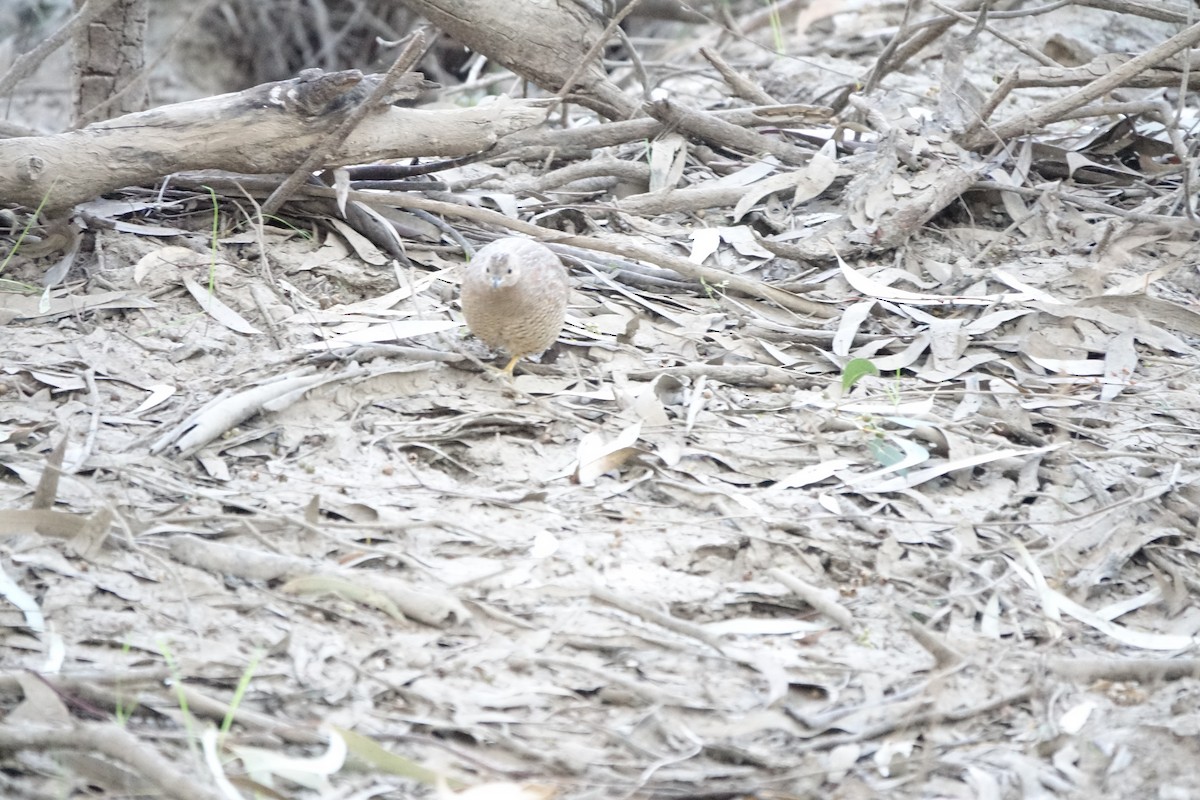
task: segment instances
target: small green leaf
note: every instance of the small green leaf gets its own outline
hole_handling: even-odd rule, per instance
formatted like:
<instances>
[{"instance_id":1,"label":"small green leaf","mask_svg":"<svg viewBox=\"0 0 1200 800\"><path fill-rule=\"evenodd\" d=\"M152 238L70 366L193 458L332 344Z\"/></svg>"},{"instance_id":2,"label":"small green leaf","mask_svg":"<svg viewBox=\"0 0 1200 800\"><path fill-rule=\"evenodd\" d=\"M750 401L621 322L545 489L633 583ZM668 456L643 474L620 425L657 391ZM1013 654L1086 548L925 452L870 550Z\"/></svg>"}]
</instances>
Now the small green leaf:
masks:
<instances>
[{"instance_id":1,"label":"small green leaf","mask_svg":"<svg viewBox=\"0 0 1200 800\"><path fill-rule=\"evenodd\" d=\"M843 369L842 384L843 391L847 391L860 379L865 375L879 376L880 372L873 362L868 359L860 358L856 358L849 361Z\"/></svg>"},{"instance_id":2,"label":"small green leaf","mask_svg":"<svg viewBox=\"0 0 1200 800\"><path fill-rule=\"evenodd\" d=\"M906 454L901 447L884 439L879 438L868 441L867 446L875 460L884 467L890 467L904 460Z\"/></svg>"}]
</instances>

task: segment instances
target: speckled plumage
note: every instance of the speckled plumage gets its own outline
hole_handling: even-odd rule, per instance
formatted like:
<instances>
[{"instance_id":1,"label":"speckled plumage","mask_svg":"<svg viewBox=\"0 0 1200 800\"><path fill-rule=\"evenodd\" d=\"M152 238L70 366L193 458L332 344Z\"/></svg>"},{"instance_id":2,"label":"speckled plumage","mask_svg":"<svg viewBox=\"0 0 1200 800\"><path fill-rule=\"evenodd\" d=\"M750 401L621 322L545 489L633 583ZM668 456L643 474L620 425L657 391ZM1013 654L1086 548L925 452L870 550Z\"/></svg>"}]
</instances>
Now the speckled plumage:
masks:
<instances>
[{"instance_id":1,"label":"speckled plumage","mask_svg":"<svg viewBox=\"0 0 1200 800\"><path fill-rule=\"evenodd\" d=\"M569 283L566 270L556 255L544 245L532 240L510 237L497 240L480 249L467 267L461 288L462 309L469 329L492 349L504 349L511 358L505 370L509 374L519 359L545 351L555 342L563 327L569 292Z\"/></svg>"}]
</instances>

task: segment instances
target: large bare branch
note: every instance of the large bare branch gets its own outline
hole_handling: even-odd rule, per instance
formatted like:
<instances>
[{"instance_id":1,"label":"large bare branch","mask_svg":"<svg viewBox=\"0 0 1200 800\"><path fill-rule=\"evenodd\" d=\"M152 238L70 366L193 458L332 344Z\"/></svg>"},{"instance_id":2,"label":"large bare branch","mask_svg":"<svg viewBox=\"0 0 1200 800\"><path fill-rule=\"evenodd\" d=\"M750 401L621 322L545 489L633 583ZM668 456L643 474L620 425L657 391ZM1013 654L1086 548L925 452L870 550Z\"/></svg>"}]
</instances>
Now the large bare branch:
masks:
<instances>
[{"instance_id":1,"label":"large bare branch","mask_svg":"<svg viewBox=\"0 0 1200 800\"><path fill-rule=\"evenodd\" d=\"M610 81L598 56L586 63L580 62L604 34L607 19L589 4L556 0L404 0L405 5L419 12L436 26L472 49L485 55L547 91L556 92L573 79L572 98L611 119L622 119L639 115L640 103L628 97Z\"/></svg>"},{"instance_id":2,"label":"large bare branch","mask_svg":"<svg viewBox=\"0 0 1200 800\"><path fill-rule=\"evenodd\" d=\"M0 201L35 206L44 200L47 210L61 209L123 187L151 182L177 171L211 169L257 174L289 173L369 94L375 78L354 72L320 74L308 70L297 79L257 86L245 91L176 104L123 116L57 135L0 140ZM488 149L498 138L541 122L546 112L532 102L505 100L472 108L430 111L387 106L371 113L320 167L418 156L460 156ZM423 79L414 72L406 89L414 94Z\"/></svg>"}]
</instances>

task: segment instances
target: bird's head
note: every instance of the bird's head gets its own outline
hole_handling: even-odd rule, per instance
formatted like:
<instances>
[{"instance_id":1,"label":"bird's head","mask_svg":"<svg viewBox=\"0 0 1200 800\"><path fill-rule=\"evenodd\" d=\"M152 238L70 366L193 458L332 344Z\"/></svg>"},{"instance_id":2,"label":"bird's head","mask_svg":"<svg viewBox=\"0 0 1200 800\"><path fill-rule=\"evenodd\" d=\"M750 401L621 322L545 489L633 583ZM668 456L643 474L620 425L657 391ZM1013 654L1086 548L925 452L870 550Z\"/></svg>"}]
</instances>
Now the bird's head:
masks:
<instances>
[{"instance_id":1,"label":"bird's head","mask_svg":"<svg viewBox=\"0 0 1200 800\"><path fill-rule=\"evenodd\" d=\"M516 258L506 252L484 254L481 266L489 286L494 290L512 287L516 285L520 278L520 269Z\"/></svg>"}]
</instances>

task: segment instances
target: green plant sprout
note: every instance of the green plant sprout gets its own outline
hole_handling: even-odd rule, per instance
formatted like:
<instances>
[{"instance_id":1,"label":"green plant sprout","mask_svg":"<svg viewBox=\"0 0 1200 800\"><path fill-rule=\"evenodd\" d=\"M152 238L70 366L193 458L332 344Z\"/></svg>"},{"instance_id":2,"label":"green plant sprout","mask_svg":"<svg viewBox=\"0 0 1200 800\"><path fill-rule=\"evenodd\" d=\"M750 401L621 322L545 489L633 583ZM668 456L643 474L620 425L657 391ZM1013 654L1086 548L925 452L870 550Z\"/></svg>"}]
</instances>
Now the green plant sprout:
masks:
<instances>
[{"instance_id":1,"label":"green plant sprout","mask_svg":"<svg viewBox=\"0 0 1200 800\"><path fill-rule=\"evenodd\" d=\"M35 221L40 215L57 180L56 180L42 197L38 205L22 230L12 248L0 264L0 275L18 251L23 241L31 229Z\"/></svg>"},{"instance_id":2,"label":"green plant sprout","mask_svg":"<svg viewBox=\"0 0 1200 800\"><path fill-rule=\"evenodd\" d=\"M867 437L866 446L875 460L884 466L891 466L905 460L905 450L890 440L887 432L877 424L873 416L867 415L862 417L860 429ZM855 358L847 362L843 368L841 386L844 394L866 375L877 376L881 374L877 366L869 359ZM900 384L901 372L897 369L894 373L894 380L886 385L885 392L893 407L899 407L901 396Z\"/></svg>"},{"instance_id":3,"label":"green plant sprout","mask_svg":"<svg viewBox=\"0 0 1200 800\"><path fill-rule=\"evenodd\" d=\"M766 0L769 12L769 18L776 50L777 54L782 55L785 53L785 48L782 22L777 3L773 0Z\"/></svg>"},{"instance_id":4,"label":"green plant sprout","mask_svg":"<svg viewBox=\"0 0 1200 800\"><path fill-rule=\"evenodd\" d=\"M295 234L306 240L312 240L315 238L313 234L310 230L301 227L282 216L271 214L261 216L265 224L268 221L281 228L289 230ZM238 231L245 230L253 224L253 220L248 216L243 220L233 224L233 230Z\"/></svg>"},{"instance_id":5,"label":"green plant sprout","mask_svg":"<svg viewBox=\"0 0 1200 800\"><path fill-rule=\"evenodd\" d=\"M899 407L901 400L901 392L900 385L901 373L899 369L895 369L893 381L887 384L885 388L885 392L889 400L895 408Z\"/></svg>"},{"instance_id":6,"label":"green plant sprout","mask_svg":"<svg viewBox=\"0 0 1200 800\"><path fill-rule=\"evenodd\" d=\"M0 279L0 291L6 291L15 293L36 294L41 291L38 287L28 284L8 279Z\"/></svg>"},{"instance_id":7,"label":"green plant sprout","mask_svg":"<svg viewBox=\"0 0 1200 800\"><path fill-rule=\"evenodd\" d=\"M127 707L125 703L125 692L123 682L118 680L116 687L117 700L114 711L118 725L124 729L139 704L135 701ZM121 654L127 657L131 649L131 643L127 637L122 644Z\"/></svg>"},{"instance_id":8,"label":"green plant sprout","mask_svg":"<svg viewBox=\"0 0 1200 800\"><path fill-rule=\"evenodd\" d=\"M223 742L231 727L233 720L261 660L264 654L263 650L256 650L252 655L250 661L241 676L229 705L229 709L222 721L219 733L219 742Z\"/></svg>"},{"instance_id":9,"label":"green plant sprout","mask_svg":"<svg viewBox=\"0 0 1200 800\"><path fill-rule=\"evenodd\" d=\"M213 212L212 229L210 239L210 258L208 290L210 294L215 294L215 280L218 251L219 216L219 202L215 191L212 187L204 186L208 190L212 202Z\"/></svg>"},{"instance_id":10,"label":"green plant sprout","mask_svg":"<svg viewBox=\"0 0 1200 800\"><path fill-rule=\"evenodd\" d=\"M272 222L280 226L291 230L301 237L306 240L312 240L314 236L311 231L301 228L293 223L277 215L267 215L263 218Z\"/></svg>"},{"instance_id":11,"label":"green plant sprout","mask_svg":"<svg viewBox=\"0 0 1200 800\"><path fill-rule=\"evenodd\" d=\"M158 643L159 650L171 672L178 702L181 712L189 749L198 764L203 760L198 746L199 738L196 729L195 722L190 710L183 684L182 675L166 641L161 639Z\"/></svg>"},{"instance_id":12,"label":"green plant sprout","mask_svg":"<svg viewBox=\"0 0 1200 800\"><path fill-rule=\"evenodd\" d=\"M700 281L707 297L714 302L717 300L717 292L723 292L727 287L728 281L722 281L716 284L711 284L701 275Z\"/></svg>"}]
</instances>

